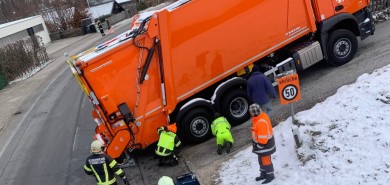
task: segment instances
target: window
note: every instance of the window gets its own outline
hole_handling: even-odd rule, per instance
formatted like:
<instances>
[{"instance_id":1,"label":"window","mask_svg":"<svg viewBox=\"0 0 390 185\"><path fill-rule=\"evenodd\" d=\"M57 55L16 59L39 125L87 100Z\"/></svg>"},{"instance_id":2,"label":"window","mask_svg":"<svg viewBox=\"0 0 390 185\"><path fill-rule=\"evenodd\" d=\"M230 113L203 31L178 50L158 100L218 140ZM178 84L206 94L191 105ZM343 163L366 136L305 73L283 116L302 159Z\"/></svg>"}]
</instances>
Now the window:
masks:
<instances>
[{"instance_id":1,"label":"window","mask_svg":"<svg viewBox=\"0 0 390 185\"><path fill-rule=\"evenodd\" d=\"M34 31L34 33L37 33L44 30L44 28L42 24L38 24L40 25L37 25L33 27L32 27Z\"/></svg>"}]
</instances>

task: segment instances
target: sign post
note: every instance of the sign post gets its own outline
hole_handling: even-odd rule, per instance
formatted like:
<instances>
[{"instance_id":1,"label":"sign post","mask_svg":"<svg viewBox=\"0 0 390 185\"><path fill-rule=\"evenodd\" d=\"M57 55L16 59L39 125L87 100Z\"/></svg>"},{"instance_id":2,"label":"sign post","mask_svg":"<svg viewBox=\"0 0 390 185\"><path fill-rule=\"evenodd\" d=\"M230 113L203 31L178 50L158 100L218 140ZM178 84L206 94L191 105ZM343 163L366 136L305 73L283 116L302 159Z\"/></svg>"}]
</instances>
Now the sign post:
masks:
<instances>
[{"instance_id":1,"label":"sign post","mask_svg":"<svg viewBox=\"0 0 390 185\"><path fill-rule=\"evenodd\" d=\"M293 128L292 129L295 141L298 148L301 146L301 139L300 141L298 126L296 125L296 121L294 117L294 110L293 103L301 99L300 90L300 86L299 81L298 74L294 73L294 74L287 75L282 77L278 79L278 84L280 100L282 105L290 104L292 119Z\"/></svg>"}]
</instances>

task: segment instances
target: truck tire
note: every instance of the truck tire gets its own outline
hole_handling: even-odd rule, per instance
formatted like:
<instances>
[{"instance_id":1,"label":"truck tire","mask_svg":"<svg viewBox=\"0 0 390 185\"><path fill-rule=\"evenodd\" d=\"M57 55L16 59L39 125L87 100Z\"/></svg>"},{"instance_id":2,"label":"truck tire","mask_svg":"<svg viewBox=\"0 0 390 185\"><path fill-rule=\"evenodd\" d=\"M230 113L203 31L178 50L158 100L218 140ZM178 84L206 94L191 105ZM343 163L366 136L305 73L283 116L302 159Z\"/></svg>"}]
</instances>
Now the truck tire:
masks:
<instances>
[{"instance_id":1,"label":"truck tire","mask_svg":"<svg viewBox=\"0 0 390 185\"><path fill-rule=\"evenodd\" d=\"M199 107L197 107L187 112L181 120L180 124L181 134L183 140L191 143L200 143L208 139L211 135L211 130L210 126L212 122L212 118L213 118L212 112L205 108Z\"/></svg>"},{"instance_id":2,"label":"truck tire","mask_svg":"<svg viewBox=\"0 0 390 185\"><path fill-rule=\"evenodd\" d=\"M336 30L331 33L328 42L327 50L328 58L328 63L335 66L340 66L345 64L352 60L357 51L358 44L356 36L354 33L348 30L342 29L338 29L340 30Z\"/></svg>"},{"instance_id":3,"label":"truck tire","mask_svg":"<svg viewBox=\"0 0 390 185\"><path fill-rule=\"evenodd\" d=\"M221 103L221 113L228 119L229 123L233 125L237 125L241 124L250 119L250 116L248 112L249 108L249 103L250 101L248 95L244 91L237 89L233 90L228 92L228 93L223 99Z\"/></svg>"}]
</instances>

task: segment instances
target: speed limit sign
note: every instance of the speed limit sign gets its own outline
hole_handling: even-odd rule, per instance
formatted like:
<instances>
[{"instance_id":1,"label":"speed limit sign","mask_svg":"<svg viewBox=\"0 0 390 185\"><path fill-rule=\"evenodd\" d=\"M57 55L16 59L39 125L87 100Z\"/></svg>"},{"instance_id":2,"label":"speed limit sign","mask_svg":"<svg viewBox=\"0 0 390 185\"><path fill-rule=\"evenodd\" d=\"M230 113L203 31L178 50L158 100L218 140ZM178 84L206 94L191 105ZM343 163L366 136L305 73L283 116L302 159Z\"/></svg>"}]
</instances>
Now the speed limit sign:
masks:
<instances>
[{"instance_id":1,"label":"speed limit sign","mask_svg":"<svg viewBox=\"0 0 390 185\"><path fill-rule=\"evenodd\" d=\"M298 101L300 98L300 91L298 75L296 74L292 74L294 75L285 76L279 79L278 80L278 85L280 98L281 104L288 104L292 102Z\"/></svg>"}]
</instances>

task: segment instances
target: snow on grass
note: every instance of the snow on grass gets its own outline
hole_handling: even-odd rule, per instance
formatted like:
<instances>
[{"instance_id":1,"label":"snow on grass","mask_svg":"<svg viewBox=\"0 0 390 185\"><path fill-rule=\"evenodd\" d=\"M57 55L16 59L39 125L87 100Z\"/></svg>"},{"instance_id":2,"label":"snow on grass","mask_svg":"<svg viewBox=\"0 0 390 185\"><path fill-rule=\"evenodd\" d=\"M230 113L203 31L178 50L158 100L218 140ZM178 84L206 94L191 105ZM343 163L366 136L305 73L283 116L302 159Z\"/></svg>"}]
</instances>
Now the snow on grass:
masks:
<instances>
[{"instance_id":1,"label":"snow on grass","mask_svg":"<svg viewBox=\"0 0 390 185\"><path fill-rule=\"evenodd\" d=\"M296 115L299 125L300 133L303 144L301 148L296 149L291 129L291 118L281 123L274 129L277 151L272 156L276 179L269 184L341 184L345 185L358 184L390 184L390 68L390 64L369 74L364 74L357 79L356 83L339 88L336 94L328 98L323 102L318 104L309 110L300 112ZM251 153L251 147L237 153L231 160L223 164L220 173L220 184L225 185L232 184L260 184L253 179L259 175L259 167L255 153Z\"/></svg>"},{"instance_id":2,"label":"snow on grass","mask_svg":"<svg viewBox=\"0 0 390 185\"><path fill-rule=\"evenodd\" d=\"M20 77L8 83L11 84L24 80L25 80L32 76L41 70L49 64L55 60L49 59L51 60L49 60L41 65L26 72Z\"/></svg>"}]
</instances>

